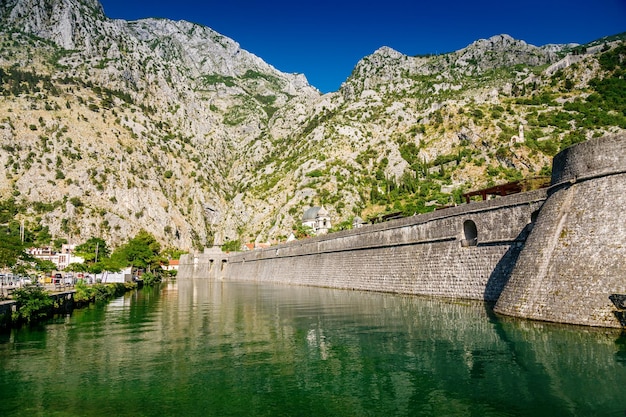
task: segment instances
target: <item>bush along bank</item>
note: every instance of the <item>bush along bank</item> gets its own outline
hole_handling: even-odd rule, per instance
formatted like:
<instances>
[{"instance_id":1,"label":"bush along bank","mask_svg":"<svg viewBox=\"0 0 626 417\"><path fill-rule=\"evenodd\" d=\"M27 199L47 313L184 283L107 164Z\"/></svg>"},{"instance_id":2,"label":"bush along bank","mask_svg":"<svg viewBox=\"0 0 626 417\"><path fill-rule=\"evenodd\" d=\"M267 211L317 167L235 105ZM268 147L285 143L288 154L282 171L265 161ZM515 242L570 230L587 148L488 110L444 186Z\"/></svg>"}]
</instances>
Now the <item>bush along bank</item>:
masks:
<instances>
[{"instance_id":1,"label":"bush along bank","mask_svg":"<svg viewBox=\"0 0 626 417\"><path fill-rule=\"evenodd\" d=\"M108 283L106 284L100 283L89 285L79 282L75 286L76 291L74 295L74 303L79 307L87 305L92 302L103 302L123 295L125 293L137 289L138 285L134 282L116 283Z\"/></svg>"},{"instance_id":2,"label":"bush along bank","mask_svg":"<svg viewBox=\"0 0 626 417\"><path fill-rule=\"evenodd\" d=\"M49 292L39 287L33 286L21 288L15 290L12 297L16 304L16 309L10 315L10 324L14 325L31 324L49 318L54 314L55 306L58 308L58 302L51 298Z\"/></svg>"},{"instance_id":3,"label":"bush along bank","mask_svg":"<svg viewBox=\"0 0 626 417\"><path fill-rule=\"evenodd\" d=\"M137 288L137 284L133 282L121 283L101 283L89 285L80 282L76 284L75 291L72 296L53 294L40 287L32 286L16 289L13 294L14 308L6 309L0 316L0 328L9 328L35 324L52 317L55 313L68 312L74 309L86 306L92 302L104 302L122 295Z\"/></svg>"}]
</instances>

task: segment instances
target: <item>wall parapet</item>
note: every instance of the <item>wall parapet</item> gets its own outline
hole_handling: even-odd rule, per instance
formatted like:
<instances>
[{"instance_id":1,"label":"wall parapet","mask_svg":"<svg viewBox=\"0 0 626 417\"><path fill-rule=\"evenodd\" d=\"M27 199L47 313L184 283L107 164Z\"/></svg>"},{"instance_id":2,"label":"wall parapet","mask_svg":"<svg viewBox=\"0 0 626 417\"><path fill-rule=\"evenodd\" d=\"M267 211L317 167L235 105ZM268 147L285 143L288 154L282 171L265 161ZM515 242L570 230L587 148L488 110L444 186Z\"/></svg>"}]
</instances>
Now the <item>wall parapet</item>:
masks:
<instances>
[{"instance_id":1,"label":"wall parapet","mask_svg":"<svg viewBox=\"0 0 626 417\"><path fill-rule=\"evenodd\" d=\"M192 253L181 255L179 263L179 269L177 275L178 278L186 279L189 278L197 278L220 279L224 277L226 266L228 262L229 254L224 252L218 247L207 248L201 253Z\"/></svg>"},{"instance_id":2,"label":"wall parapet","mask_svg":"<svg viewBox=\"0 0 626 417\"><path fill-rule=\"evenodd\" d=\"M457 206L434 212L393 220L380 224L368 225L361 228L338 232L242 253L235 253L230 256L229 263L250 260L335 252L354 251L409 245L431 244L449 241L462 241L462 222L455 221L453 226L447 223L460 217L479 218L482 225L480 245L509 244L516 240L521 229L531 221L531 214L539 209L546 197L546 189ZM497 227L488 227L498 223L493 221L485 222L488 217L495 218L503 210L517 209L528 212L527 221L520 226L508 228L501 225ZM408 228L421 228L427 232L408 234L401 232ZM445 228L428 227L429 224L440 226L446 223Z\"/></svg>"}]
</instances>

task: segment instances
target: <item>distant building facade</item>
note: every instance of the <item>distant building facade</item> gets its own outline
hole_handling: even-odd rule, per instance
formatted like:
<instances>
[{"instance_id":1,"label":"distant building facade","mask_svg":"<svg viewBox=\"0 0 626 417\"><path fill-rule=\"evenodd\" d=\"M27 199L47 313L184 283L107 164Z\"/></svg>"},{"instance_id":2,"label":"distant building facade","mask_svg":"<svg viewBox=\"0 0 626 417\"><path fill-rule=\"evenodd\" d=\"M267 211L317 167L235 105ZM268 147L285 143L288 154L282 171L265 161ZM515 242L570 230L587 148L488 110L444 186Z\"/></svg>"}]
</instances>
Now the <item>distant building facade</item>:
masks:
<instances>
[{"instance_id":1,"label":"distant building facade","mask_svg":"<svg viewBox=\"0 0 626 417\"><path fill-rule=\"evenodd\" d=\"M302 220L302 226L310 227L316 235L320 235L328 233L332 226L330 216L327 210L323 207L311 207L305 211Z\"/></svg>"},{"instance_id":2,"label":"distant building facade","mask_svg":"<svg viewBox=\"0 0 626 417\"><path fill-rule=\"evenodd\" d=\"M69 265L73 263L84 263L84 259L82 257L76 256L73 253L76 245L63 245L60 251L56 251L51 247L45 247L29 248L28 253L37 259L50 261L54 263L58 271L64 270Z\"/></svg>"}]
</instances>

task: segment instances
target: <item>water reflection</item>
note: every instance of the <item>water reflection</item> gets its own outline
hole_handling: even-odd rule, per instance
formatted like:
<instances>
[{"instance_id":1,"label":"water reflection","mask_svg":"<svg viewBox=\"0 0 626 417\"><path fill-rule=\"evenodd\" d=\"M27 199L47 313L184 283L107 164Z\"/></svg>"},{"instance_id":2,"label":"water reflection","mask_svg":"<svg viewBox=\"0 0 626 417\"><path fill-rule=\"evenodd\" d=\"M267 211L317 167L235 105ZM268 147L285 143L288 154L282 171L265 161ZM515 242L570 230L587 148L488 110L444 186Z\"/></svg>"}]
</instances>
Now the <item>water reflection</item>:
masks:
<instances>
[{"instance_id":1,"label":"water reflection","mask_svg":"<svg viewBox=\"0 0 626 417\"><path fill-rule=\"evenodd\" d=\"M497 318L483 303L447 301L385 294L201 280L181 280L158 291L145 289L103 307L92 307L41 328L14 331L8 339L0 339L0 398L4 415L155 415L335 415L339 416L384 415L491 415L495 416L538 415L624 415L626 399L623 393L626 380L626 338L618 332Z\"/></svg>"}]
</instances>

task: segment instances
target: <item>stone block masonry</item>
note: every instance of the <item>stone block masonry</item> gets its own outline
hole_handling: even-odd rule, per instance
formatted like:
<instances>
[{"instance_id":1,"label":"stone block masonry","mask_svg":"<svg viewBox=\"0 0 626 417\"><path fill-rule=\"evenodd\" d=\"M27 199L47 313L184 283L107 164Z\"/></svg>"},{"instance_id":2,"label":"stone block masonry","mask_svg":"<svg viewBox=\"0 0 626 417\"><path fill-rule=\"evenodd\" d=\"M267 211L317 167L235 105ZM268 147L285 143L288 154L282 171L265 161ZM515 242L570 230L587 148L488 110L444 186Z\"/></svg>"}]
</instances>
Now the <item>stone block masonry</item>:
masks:
<instances>
[{"instance_id":1,"label":"stone block masonry","mask_svg":"<svg viewBox=\"0 0 626 417\"><path fill-rule=\"evenodd\" d=\"M506 283L523 245L535 212L539 210L545 198L545 191L540 190L533 192L471 204L333 234L248 252L235 254L229 257L225 275L227 279L246 280L337 288L495 301Z\"/></svg>"},{"instance_id":2,"label":"stone block masonry","mask_svg":"<svg viewBox=\"0 0 626 417\"><path fill-rule=\"evenodd\" d=\"M494 311L504 314L540 320L607 327L621 327L617 309L609 297L614 294L626 294L626 223L622 217L626 208L626 135L616 135L581 143L569 148L556 156L553 165L552 186L549 191L549 196L540 213L535 226L515 267L510 281L497 303Z\"/></svg>"},{"instance_id":3,"label":"stone block masonry","mask_svg":"<svg viewBox=\"0 0 626 417\"><path fill-rule=\"evenodd\" d=\"M181 256L177 276L184 279L187 278L220 279L224 277L227 261L230 254L222 252L220 248L208 248L201 254L186 254Z\"/></svg>"},{"instance_id":4,"label":"stone block masonry","mask_svg":"<svg viewBox=\"0 0 626 417\"><path fill-rule=\"evenodd\" d=\"M622 217L626 209L626 133L579 143L555 156L551 187L547 190L539 190L456 207L352 230L237 254L206 253L181 260L180 278L194 277L243 280L444 297L497 301L494 309L497 313L539 320L582 325L620 328L626 324L626 308L614 301L626 299L626 222Z\"/></svg>"}]
</instances>

